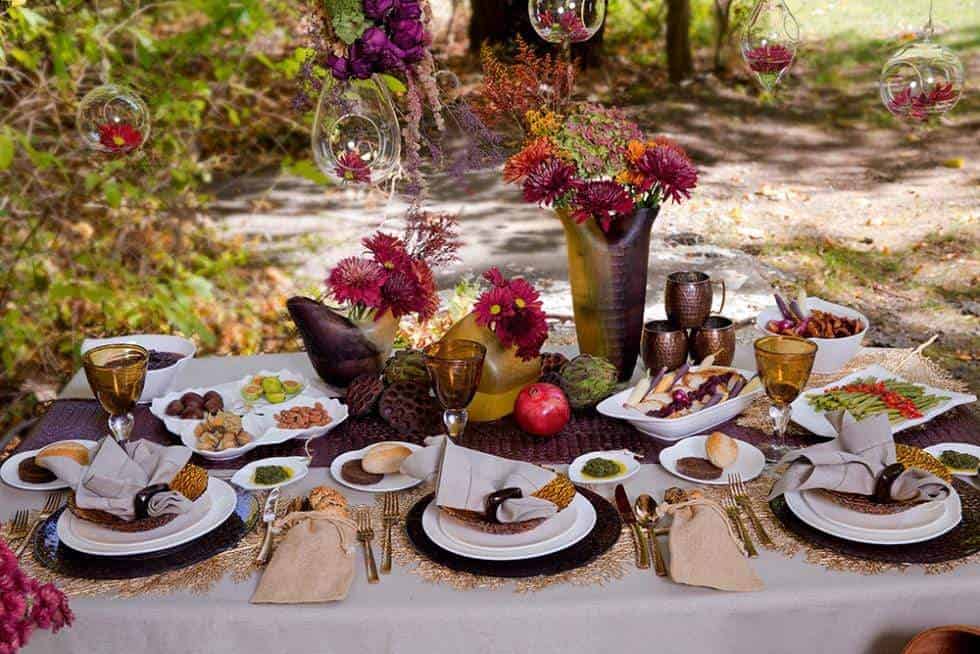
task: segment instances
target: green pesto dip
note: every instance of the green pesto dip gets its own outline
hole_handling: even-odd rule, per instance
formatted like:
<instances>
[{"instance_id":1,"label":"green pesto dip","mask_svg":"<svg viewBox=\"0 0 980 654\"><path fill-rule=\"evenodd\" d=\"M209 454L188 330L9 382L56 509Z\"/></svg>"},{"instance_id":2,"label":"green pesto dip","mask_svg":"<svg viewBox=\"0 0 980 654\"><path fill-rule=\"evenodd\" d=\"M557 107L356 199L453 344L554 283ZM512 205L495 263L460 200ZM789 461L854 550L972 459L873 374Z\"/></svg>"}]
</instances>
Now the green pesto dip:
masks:
<instances>
[{"instance_id":1,"label":"green pesto dip","mask_svg":"<svg viewBox=\"0 0 980 654\"><path fill-rule=\"evenodd\" d=\"M582 474L589 477L598 478L607 478L619 475L626 470L622 463L616 461L599 457L595 457L587 461L582 469Z\"/></svg>"},{"instance_id":2,"label":"green pesto dip","mask_svg":"<svg viewBox=\"0 0 980 654\"><path fill-rule=\"evenodd\" d=\"M281 466L260 466L255 469L253 478L253 482L258 485L270 485L277 484L290 479L292 475L292 471L288 468Z\"/></svg>"}]
</instances>

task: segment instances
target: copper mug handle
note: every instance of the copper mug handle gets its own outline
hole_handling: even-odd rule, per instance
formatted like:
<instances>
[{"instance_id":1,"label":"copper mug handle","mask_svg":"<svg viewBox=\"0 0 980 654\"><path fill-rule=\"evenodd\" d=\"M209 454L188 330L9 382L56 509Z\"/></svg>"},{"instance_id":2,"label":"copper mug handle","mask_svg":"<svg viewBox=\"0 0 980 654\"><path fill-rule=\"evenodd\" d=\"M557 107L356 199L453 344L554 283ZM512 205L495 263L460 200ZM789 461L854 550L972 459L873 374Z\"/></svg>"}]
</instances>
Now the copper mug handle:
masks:
<instances>
[{"instance_id":1,"label":"copper mug handle","mask_svg":"<svg viewBox=\"0 0 980 654\"><path fill-rule=\"evenodd\" d=\"M721 314L724 309L726 298L726 287L725 280L722 278L717 281L721 284L722 294L721 304L717 311L711 312L717 314ZM709 283L714 283L713 281Z\"/></svg>"}]
</instances>

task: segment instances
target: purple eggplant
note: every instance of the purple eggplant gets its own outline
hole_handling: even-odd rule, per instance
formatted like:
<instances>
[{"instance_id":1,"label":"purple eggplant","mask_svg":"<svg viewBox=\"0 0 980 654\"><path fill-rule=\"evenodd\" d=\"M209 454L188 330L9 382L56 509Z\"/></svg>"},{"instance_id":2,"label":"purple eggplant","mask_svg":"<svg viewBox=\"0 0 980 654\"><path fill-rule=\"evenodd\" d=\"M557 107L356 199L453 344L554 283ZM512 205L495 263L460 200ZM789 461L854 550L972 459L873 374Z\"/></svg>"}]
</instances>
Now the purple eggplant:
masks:
<instances>
[{"instance_id":1,"label":"purple eggplant","mask_svg":"<svg viewBox=\"0 0 980 654\"><path fill-rule=\"evenodd\" d=\"M690 369L690 364L686 362L681 366L680 366L674 374L674 377L670 385L666 390L669 391L677 384Z\"/></svg>"},{"instance_id":2,"label":"purple eggplant","mask_svg":"<svg viewBox=\"0 0 980 654\"><path fill-rule=\"evenodd\" d=\"M798 321L802 321L806 319L807 315L805 311L801 308L799 304L796 300L792 300L789 304L790 310L794 318Z\"/></svg>"},{"instance_id":3,"label":"purple eggplant","mask_svg":"<svg viewBox=\"0 0 980 654\"><path fill-rule=\"evenodd\" d=\"M667 371L667 367L662 367L655 377L651 378L650 386L651 392L663 378Z\"/></svg>"},{"instance_id":4,"label":"purple eggplant","mask_svg":"<svg viewBox=\"0 0 980 654\"><path fill-rule=\"evenodd\" d=\"M740 392L744 387L747 383L745 379L740 377L735 382L732 386L729 393L731 398L737 397Z\"/></svg>"},{"instance_id":5,"label":"purple eggplant","mask_svg":"<svg viewBox=\"0 0 980 654\"><path fill-rule=\"evenodd\" d=\"M730 393L730 398L737 397L744 389L757 375L754 375L747 380L744 380L740 386L737 385L737 389L733 389Z\"/></svg>"},{"instance_id":6,"label":"purple eggplant","mask_svg":"<svg viewBox=\"0 0 980 654\"><path fill-rule=\"evenodd\" d=\"M774 296L777 305L784 319L793 319L793 315L790 310L784 298L779 293L775 293Z\"/></svg>"},{"instance_id":7,"label":"purple eggplant","mask_svg":"<svg viewBox=\"0 0 980 654\"><path fill-rule=\"evenodd\" d=\"M707 408L719 403L723 397L723 392L717 391L703 404L702 409Z\"/></svg>"}]
</instances>

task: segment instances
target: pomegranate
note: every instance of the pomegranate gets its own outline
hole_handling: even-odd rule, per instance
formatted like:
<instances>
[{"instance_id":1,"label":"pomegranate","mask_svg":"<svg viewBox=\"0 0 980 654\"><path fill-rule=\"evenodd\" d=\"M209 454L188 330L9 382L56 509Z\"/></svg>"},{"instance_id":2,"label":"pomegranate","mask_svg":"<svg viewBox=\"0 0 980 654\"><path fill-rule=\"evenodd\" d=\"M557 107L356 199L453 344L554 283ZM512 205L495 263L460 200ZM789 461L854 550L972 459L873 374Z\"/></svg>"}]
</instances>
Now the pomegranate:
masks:
<instances>
[{"instance_id":1,"label":"pomegranate","mask_svg":"<svg viewBox=\"0 0 980 654\"><path fill-rule=\"evenodd\" d=\"M560 431L568 422L571 416L571 407L563 391L556 385L545 383L535 383L524 388L519 394L515 402L514 413L515 419L522 430L528 433L539 436L552 436Z\"/></svg>"}]
</instances>

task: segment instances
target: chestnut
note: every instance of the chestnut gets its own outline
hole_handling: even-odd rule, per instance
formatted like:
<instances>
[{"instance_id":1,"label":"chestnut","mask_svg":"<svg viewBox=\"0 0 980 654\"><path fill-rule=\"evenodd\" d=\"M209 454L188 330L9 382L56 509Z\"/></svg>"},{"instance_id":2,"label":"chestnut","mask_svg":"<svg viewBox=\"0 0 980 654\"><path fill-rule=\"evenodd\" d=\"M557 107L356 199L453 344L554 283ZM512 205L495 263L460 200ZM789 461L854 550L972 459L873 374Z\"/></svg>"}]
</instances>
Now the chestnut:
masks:
<instances>
[{"instance_id":1,"label":"chestnut","mask_svg":"<svg viewBox=\"0 0 980 654\"><path fill-rule=\"evenodd\" d=\"M184 408L183 404L178 400L172 400L167 406L165 410L165 414L172 416L179 416L183 412Z\"/></svg>"}]
</instances>

